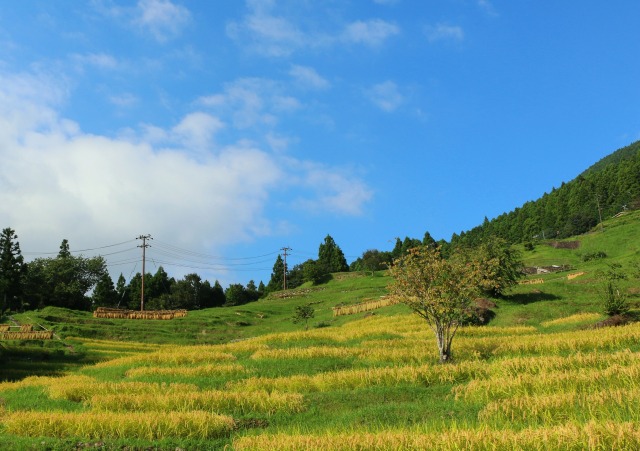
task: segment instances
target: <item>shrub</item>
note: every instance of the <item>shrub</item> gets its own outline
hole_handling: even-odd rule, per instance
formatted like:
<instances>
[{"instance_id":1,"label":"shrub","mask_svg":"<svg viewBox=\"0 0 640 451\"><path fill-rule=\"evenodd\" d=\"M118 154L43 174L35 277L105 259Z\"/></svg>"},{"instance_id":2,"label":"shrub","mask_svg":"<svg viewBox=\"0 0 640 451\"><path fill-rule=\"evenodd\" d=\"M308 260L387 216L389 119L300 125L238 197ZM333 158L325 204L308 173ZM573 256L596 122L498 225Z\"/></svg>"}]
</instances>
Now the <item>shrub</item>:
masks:
<instances>
[{"instance_id":1,"label":"shrub","mask_svg":"<svg viewBox=\"0 0 640 451\"><path fill-rule=\"evenodd\" d=\"M619 288L613 282L609 281L605 287L604 312L609 316L622 315L627 314L630 308L625 294L621 292Z\"/></svg>"},{"instance_id":2,"label":"shrub","mask_svg":"<svg viewBox=\"0 0 640 451\"><path fill-rule=\"evenodd\" d=\"M596 251L598 252L587 253L582 256L582 260L583 262L587 262L592 260L603 259L607 257L606 253L602 251Z\"/></svg>"}]
</instances>

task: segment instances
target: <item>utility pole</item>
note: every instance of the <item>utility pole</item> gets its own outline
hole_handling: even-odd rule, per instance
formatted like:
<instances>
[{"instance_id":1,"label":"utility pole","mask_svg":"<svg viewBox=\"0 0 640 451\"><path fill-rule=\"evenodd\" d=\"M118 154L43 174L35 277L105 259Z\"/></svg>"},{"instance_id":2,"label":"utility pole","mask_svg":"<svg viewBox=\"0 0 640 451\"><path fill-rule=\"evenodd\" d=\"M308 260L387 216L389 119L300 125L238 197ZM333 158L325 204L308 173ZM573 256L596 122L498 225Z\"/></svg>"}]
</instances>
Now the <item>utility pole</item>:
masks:
<instances>
[{"instance_id":1,"label":"utility pole","mask_svg":"<svg viewBox=\"0 0 640 451\"><path fill-rule=\"evenodd\" d=\"M149 234L145 235L141 235L135 239L142 239L142 245L137 246L142 248L142 268L141 289L141 306L140 310L144 312L144 291L145 269L145 252L146 248L150 246L146 241L146 240L154 239Z\"/></svg>"},{"instance_id":2,"label":"utility pole","mask_svg":"<svg viewBox=\"0 0 640 451\"><path fill-rule=\"evenodd\" d=\"M283 251L284 259L284 264L283 283L283 289L286 290L287 288L286 280L287 270L287 261L286 259L288 254L286 253L291 250L293 250L289 247L284 247L280 249Z\"/></svg>"}]
</instances>

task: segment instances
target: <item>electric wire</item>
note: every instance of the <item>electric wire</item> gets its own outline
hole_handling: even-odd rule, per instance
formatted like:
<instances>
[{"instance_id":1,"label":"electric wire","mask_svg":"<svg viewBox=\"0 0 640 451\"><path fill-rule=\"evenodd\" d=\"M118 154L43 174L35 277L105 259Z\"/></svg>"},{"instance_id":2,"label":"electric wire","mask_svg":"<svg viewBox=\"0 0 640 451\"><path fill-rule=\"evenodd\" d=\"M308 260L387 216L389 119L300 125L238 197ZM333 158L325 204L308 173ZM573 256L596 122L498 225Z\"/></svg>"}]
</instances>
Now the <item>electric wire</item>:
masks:
<instances>
[{"instance_id":1,"label":"electric wire","mask_svg":"<svg viewBox=\"0 0 640 451\"><path fill-rule=\"evenodd\" d=\"M130 240L118 243L97 247L78 250L69 250L70 253L75 253L91 251L103 249L118 246L136 241L134 240ZM40 252L28 251L26 252L22 252L22 254L27 255L48 255L57 254L61 251L47 252Z\"/></svg>"}]
</instances>

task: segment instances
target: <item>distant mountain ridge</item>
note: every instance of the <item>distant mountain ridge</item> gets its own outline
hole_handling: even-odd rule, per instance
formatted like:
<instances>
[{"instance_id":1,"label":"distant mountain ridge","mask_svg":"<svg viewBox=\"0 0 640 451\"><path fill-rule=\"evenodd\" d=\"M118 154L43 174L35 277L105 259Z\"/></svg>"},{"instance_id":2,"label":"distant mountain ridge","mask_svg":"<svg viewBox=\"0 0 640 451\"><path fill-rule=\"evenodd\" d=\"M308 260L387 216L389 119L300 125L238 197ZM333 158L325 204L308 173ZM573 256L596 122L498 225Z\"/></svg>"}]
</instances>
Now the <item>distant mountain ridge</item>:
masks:
<instances>
[{"instance_id":1,"label":"distant mountain ridge","mask_svg":"<svg viewBox=\"0 0 640 451\"><path fill-rule=\"evenodd\" d=\"M489 235L503 238L512 243L519 243L543 239L562 238L585 233L598 224L602 219L610 217L626 209L640 209L640 140L609 154L584 171L574 179L547 193L537 200L528 202L510 212L502 214L491 220L487 219L480 225L468 231L453 235L450 245L476 245Z\"/></svg>"}]
</instances>

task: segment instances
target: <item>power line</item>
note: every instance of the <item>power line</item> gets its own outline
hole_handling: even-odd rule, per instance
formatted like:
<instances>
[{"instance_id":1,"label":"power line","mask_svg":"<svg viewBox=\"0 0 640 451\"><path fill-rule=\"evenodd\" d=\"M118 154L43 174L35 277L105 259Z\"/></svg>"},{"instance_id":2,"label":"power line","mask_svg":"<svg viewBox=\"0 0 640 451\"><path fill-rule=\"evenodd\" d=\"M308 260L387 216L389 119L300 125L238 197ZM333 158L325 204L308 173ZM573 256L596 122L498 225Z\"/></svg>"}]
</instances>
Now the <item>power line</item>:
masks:
<instances>
[{"instance_id":1,"label":"power line","mask_svg":"<svg viewBox=\"0 0 640 451\"><path fill-rule=\"evenodd\" d=\"M154 243L156 243L156 247L163 248L169 251L172 251L180 254L180 253L198 257L210 260L228 260L232 261L241 260L251 260L258 259L277 254L277 251L255 256L243 257L230 257L218 256L181 248L158 240L154 240Z\"/></svg>"},{"instance_id":2,"label":"power line","mask_svg":"<svg viewBox=\"0 0 640 451\"><path fill-rule=\"evenodd\" d=\"M195 269L200 269L216 271L224 271L229 268L225 266L214 266L210 265L198 266L179 263L154 259L155 262L163 265ZM269 270L272 268L264 267L253 267L251 268L235 268L232 270L241 272L245 271L247 272L252 271L264 271Z\"/></svg>"},{"instance_id":3,"label":"power line","mask_svg":"<svg viewBox=\"0 0 640 451\"><path fill-rule=\"evenodd\" d=\"M91 251L103 249L118 246L136 241L134 240L129 240L124 242L112 244L104 246L97 247L78 250L70 250L70 253L75 253ZM32 251L28 252L22 252L23 255L47 255L58 254L60 251L48 252L37 252ZM108 253L104 255L109 255Z\"/></svg>"},{"instance_id":4,"label":"power line","mask_svg":"<svg viewBox=\"0 0 640 451\"><path fill-rule=\"evenodd\" d=\"M198 264L208 264L207 261L200 260L196 260L182 257L173 253L164 251L165 250L159 250L154 246L153 254L162 255L166 257L170 257L175 258L182 261L195 263ZM214 264L222 264L233 267L236 266L248 266L263 263L270 261L270 259L263 259L249 262L235 263L219 263L215 262Z\"/></svg>"}]
</instances>

